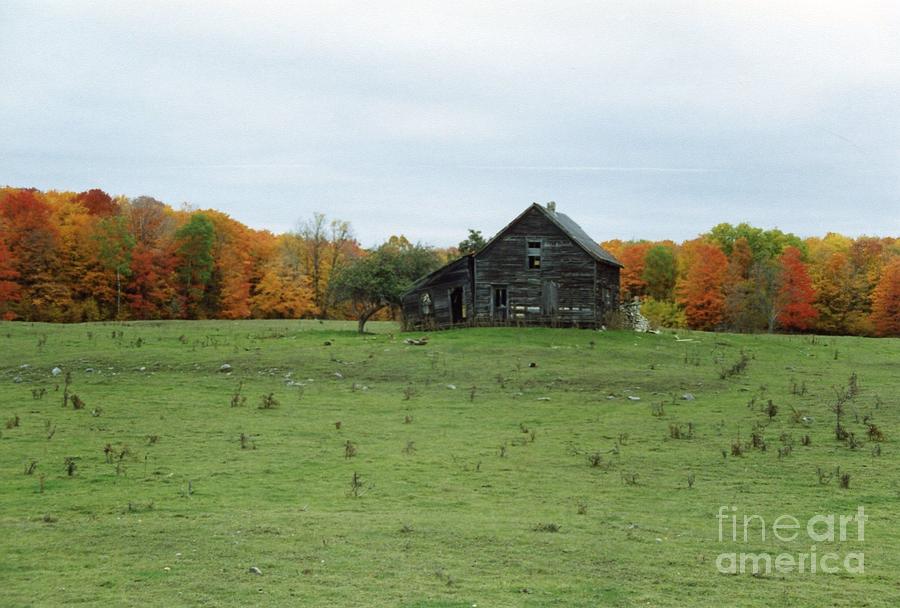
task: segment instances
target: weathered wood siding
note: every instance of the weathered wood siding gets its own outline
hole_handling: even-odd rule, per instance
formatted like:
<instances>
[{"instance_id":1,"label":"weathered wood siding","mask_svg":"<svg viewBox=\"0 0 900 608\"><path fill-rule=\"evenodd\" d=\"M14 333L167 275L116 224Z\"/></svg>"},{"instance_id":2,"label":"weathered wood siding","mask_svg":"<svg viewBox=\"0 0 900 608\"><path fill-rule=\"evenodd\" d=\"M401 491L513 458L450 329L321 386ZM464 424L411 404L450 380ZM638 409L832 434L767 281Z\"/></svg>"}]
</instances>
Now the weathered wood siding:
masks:
<instances>
[{"instance_id":1,"label":"weathered wood siding","mask_svg":"<svg viewBox=\"0 0 900 608\"><path fill-rule=\"evenodd\" d=\"M475 323L492 323L497 321L492 316L492 291L494 286L506 286L508 295L508 323L532 324L593 325L601 322L605 311L600 286L613 286L616 293L618 286L618 268L598 262L538 210L531 209L512 225L487 248L475 256L474 273L475 295ZM529 268L527 256L528 241L541 240L541 268ZM549 282L556 283L557 303L555 312L548 311L544 294Z\"/></svg>"},{"instance_id":2,"label":"weathered wood siding","mask_svg":"<svg viewBox=\"0 0 900 608\"><path fill-rule=\"evenodd\" d=\"M465 318L456 324L468 323L471 319L473 298L471 269L473 257L469 256L451 263L433 275L429 279L406 294L402 302L404 322L407 329L428 329L446 327L454 324L451 313L451 291L459 286L462 290L463 314ZM425 292L431 296L431 314L423 316L421 302Z\"/></svg>"}]
</instances>

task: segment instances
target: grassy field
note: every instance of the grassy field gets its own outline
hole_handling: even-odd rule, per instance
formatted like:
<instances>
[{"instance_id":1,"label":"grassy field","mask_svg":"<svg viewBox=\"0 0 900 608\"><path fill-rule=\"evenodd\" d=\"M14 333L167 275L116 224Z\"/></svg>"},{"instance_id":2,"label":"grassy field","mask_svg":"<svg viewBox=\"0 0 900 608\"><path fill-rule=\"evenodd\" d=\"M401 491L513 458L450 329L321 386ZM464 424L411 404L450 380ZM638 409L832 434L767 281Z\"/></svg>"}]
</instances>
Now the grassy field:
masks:
<instances>
[{"instance_id":1,"label":"grassy field","mask_svg":"<svg viewBox=\"0 0 900 608\"><path fill-rule=\"evenodd\" d=\"M356 336L352 323L256 321L49 325L5 323L0 328L0 603L4 606L458 606L895 606L900 593L900 460L900 341L806 336L747 336L690 332L653 334L541 329L476 329L433 333L427 346L407 346L393 324L370 324L375 335ZM865 552L865 573L720 573L715 562L722 552L804 553L815 543L817 554ZM853 514L861 504L868 515L863 542L852 532L846 542L781 541L772 537L771 523L782 513L804 522L815 514ZM720 506L763 517L770 526L764 542L755 526L747 543L732 541L728 519L723 543L718 539ZM856 388L844 407L843 425L853 438L837 441L833 406L855 373ZM63 405L67 372L71 398Z\"/></svg>"}]
</instances>

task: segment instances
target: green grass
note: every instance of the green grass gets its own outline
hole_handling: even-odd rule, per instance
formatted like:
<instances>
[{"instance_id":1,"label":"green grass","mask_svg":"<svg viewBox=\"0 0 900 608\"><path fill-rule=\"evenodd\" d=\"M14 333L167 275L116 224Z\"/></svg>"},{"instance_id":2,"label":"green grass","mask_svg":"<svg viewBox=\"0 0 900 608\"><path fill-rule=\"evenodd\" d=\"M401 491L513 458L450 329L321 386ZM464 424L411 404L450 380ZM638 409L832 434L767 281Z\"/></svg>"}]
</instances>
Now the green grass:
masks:
<instances>
[{"instance_id":1,"label":"green grass","mask_svg":"<svg viewBox=\"0 0 900 608\"><path fill-rule=\"evenodd\" d=\"M406 346L392 324L369 324L375 335L356 336L351 322L248 321L56 325L0 324L0 600L3 606L95 606L263 605L457 607L518 606L894 606L900 568L900 470L897 466L900 341L806 336L748 336L686 332L661 335L545 329L477 329L433 333L427 346ZM793 515L803 522L816 513L850 514L863 504L869 517L864 542L817 543L818 553L865 551L865 574L719 574L714 563L719 552L808 552L812 542L751 538L749 543L719 542L716 515L721 505L737 507L739 515ZM846 406L845 426L865 443L854 450L834 438L833 391L856 372L861 392ZM734 441L749 442L755 424L769 421L763 408L770 398L779 410L762 432L768 450L749 449L739 458L729 454ZM52 376L54 365L72 373L71 390L87 404L82 410L61 407L64 375ZM851 473L850 489L818 482L817 467ZM877 457L862 420L868 414L886 436ZM741 350L750 357L746 372L722 380L719 372L739 360ZM691 439L671 439L671 423L695 429ZM793 451L780 459L781 433L793 438ZM241 381L246 404L231 408L231 397ZM272 392L279 403L272 409L259 409L261 397ZM813 419L808 426L791 420L792 406ZM349 495L354 472L363 480L360 497ZM77 457L75 475L66 475L65 458ZM345 458L345 442L356 445L357 455ZM601 453L600 467L588 464L593 452ZM109 464L103 449L108 443L116 453ZM18 415L19 427L1 426Z\"/></svg>"}]
</instances>

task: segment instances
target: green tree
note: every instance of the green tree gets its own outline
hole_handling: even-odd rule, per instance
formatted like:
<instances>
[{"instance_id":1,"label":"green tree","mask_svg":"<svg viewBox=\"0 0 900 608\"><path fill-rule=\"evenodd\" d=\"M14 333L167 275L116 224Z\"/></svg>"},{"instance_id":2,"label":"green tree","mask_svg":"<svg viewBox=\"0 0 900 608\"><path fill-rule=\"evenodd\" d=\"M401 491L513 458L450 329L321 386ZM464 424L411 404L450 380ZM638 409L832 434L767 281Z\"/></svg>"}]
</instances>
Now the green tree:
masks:
<instances>
[{"instance_id":1,"label":"green tree","mask_svg":"<svg viewBox=\"0 0 900 608\"><path fill-rule=\"evenodd\" d=\"M414 245L402 237L393 237L369 254L341 267L332 280L335 297L340 302L351 302L357 314L358 331L364 334L366 321L373 315L387 306L400 306L402 293L419 277L435 269L439 264L439 257L433 249L419 244Z\"/></svg>"},{"instance_id":2,"label":"green tree","mask_svg":"<svg viewBox=\"0 0 900 608\"><path fill-rule=\"evenodd\" d=\"M203 315L201 304L207 287L212 279L214 267L213 248L215 241L215 230L213 222L202 213L193 213L186 224L179 228L175 234L177 243L178 273L185 287L189 315Z\"/></svg>"},{"instance_id":3,"label":"green tree","mask_svg":"<svg viewBox=\"0 0 900 608\"><path fill-rule=\"evenodd\" d=\"M657 245L650 248L645 255L642 277L646 284L645 292L656 301L672 301L677 277L677 269L675 256L671 249L664 245Z\"/></svg>"},{"instance_id":4,"label":"green tree","mask_svg":"<svg viewBox=\"0 0 900 608\"><path fill-rule=\"evenodd\" d=\"M458 248L460 254L463 255L474 253L481 249L486 243L486 241L480 231L469 228L468 231L468 237L459 243Z\"/></svg>"},{"instance_id":5,"label":"green tree","mask_svg":"<svg viewBox=\"0 0 900 608\"><path fill-rule=\"evenodd\" d=\"M132 252L136 242L129 230L125 218L120 215L113 215L100 221L94 236L99 246L99 256L101 264L108 270L115 272L116 288L116 318L120 318L121 314L122 276L129 277L131 273Z\"/></svg>"}]
</instances>

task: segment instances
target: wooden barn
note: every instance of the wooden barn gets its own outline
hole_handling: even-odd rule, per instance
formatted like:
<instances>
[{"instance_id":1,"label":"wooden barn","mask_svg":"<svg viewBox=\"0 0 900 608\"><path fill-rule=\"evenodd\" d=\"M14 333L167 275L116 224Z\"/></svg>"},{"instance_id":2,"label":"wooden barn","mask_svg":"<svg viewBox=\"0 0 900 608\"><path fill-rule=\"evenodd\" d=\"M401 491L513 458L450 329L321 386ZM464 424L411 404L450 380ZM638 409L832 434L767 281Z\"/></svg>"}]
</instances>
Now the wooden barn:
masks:
<instances>
[{"instance_id":1,"label":"wooden barn","mask_svg":"<svg viewBox=\"0 0 900 608\"><path fill-rule=\"evenodd\" d=\"M403 296L401 307L407 329L434 329L462 325L536 325L596 327L604 323L607 314L617 309L620 262L596 243L568 216L556 210L554 202L544 206L534 203L476 252L462 257L419 279Z\"/></svg>"}]
</instances>

